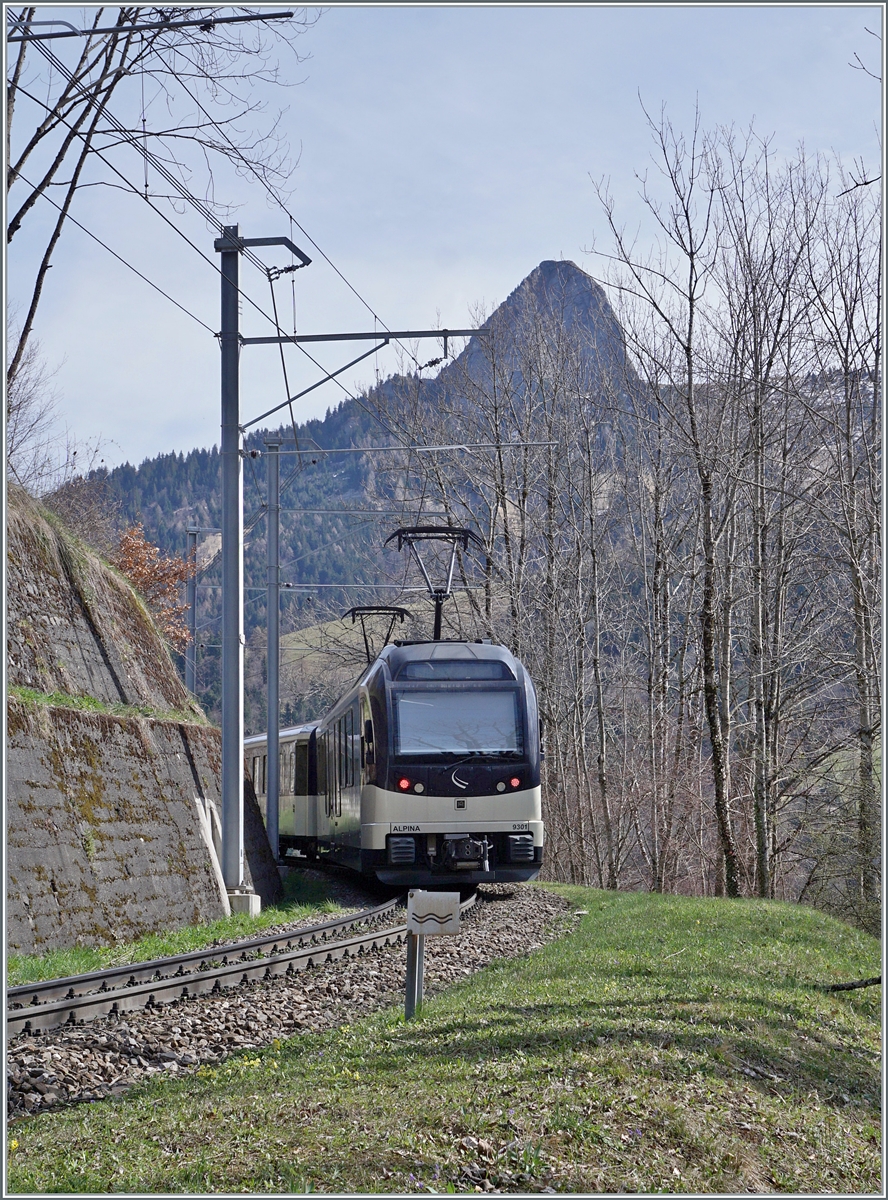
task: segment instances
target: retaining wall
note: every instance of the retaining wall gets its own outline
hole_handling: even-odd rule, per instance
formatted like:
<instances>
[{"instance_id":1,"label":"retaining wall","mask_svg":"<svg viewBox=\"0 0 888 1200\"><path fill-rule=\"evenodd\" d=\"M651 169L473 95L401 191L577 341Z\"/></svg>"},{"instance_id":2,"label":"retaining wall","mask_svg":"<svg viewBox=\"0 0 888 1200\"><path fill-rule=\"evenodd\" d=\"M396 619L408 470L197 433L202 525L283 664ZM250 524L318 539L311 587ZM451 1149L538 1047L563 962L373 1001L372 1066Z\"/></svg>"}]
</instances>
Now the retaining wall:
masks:
<instances>
[{"instance_id":1,"label":"retaining wall","mask_svg":"<svg viewBox=\"0 0 888 1200\"><path fill-rule=\"evenodd\" d=\"M225 914L228 908L211 834L218 821L221 742L219 731L205 726L79 711L9 700L7 706L7 945L11 952L30 953L80 944L89 945L134 939L146 933L212 920ZM280 882L252 789L245 788L246 877L268 904L280 895Z\"/></svg>"}]
</instances>

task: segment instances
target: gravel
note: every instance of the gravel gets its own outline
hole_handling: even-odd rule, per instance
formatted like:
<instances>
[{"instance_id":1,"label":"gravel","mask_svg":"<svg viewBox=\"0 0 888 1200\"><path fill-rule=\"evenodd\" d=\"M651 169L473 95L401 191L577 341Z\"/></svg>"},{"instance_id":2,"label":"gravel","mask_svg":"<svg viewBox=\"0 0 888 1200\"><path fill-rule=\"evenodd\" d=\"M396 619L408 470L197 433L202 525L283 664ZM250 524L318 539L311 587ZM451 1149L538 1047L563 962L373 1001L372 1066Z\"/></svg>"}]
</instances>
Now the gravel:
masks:
<instances>
[{"instance_id":1,"label":"gravel","mask_svg":"<svg viewBox=\"0 0 888 1200\"><path fill-rule=\"evenodd\" d=\"M347 1024L379 1009L403 1005L407 948L402 945L384 947L369 956L344 959L303 971L296 976L245 984L217 995L200 996L155 1008L13 1039L7 1046L9 1116L14 1117L121 1094L134 1084L157 1075L181 1076L205 1064L218 1064L233 1052L267 1046L276 1040ZM561 935L572 923L570 904L554 893L520 884L481 885L478 904L463 920L463 933L457 937L432 937L426 943L424 980L427 997L500 958L520 957ZM375 902L343 880L335 898L346 907L364 908ZM386 917L385 927L399 923L403 914Z\"/></svg>"}]
</instances>

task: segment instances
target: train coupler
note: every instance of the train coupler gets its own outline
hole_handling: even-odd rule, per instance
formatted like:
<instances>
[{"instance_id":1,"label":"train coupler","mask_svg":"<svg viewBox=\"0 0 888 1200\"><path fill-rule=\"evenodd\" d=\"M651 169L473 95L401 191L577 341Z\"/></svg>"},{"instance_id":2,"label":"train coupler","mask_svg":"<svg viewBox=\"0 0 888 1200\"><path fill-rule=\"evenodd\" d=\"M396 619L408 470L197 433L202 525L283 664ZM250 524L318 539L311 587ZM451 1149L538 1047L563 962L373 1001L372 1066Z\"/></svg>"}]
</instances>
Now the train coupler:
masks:
<instances>
[{"instance_id":1,"label":"train coupler","mask_svg":"<svg viewBox=\"0 0 888 1200\"><path fill-rule=\"evenodd\" d=\"M456 834L458 835L443 835L443 866L459 870L472 869L480 870L486 873L490 872L489 854L491 847L486 835L482 839Z\"/></svg>"}]
</instances>

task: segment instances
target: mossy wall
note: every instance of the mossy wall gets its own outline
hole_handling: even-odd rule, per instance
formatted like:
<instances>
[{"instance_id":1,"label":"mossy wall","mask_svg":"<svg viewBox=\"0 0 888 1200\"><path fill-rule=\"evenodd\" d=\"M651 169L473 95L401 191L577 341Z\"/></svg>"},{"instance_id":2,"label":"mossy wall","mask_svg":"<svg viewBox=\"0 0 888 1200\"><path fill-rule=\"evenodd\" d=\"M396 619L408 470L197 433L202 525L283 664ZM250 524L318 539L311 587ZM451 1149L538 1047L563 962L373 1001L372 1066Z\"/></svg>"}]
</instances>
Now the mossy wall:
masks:
<instances>
[{"instance_id":1,"label":"mossy wall","mask_svg":"<svg viewBox=\"0 0 888 1200\"><path fill-rule=\"evenodd\" d=\"M221 744L219 731L210 727L26 704L11 698L7 704L7 943L10 951L29 954L72 945L95 945L133 939L148 932L208 921L224 915L227 907L201 825L200 810L219 803ZM248 879L267 903L276 898L280 884L255 799L249 791L245 797L245 838Z\"/></svg>"},{"instance_id":2,"label":"mossy wall","mask_svg":"<svg viewBox=\"0 0 888 1200\"><path fill-rule=\"evenodd\" d=\"M43 694L41 703L10 695L7 701L6 788L7 938L9 950L29 954L74 945L105 944L225 915L227 902L209 834L213 805L218 811L221 774L220 730L199 722L204 716L179 679L165 645L139 598L120 576L50 518L42 508L18 488L7 489L7 684ZM280 896L280 880L252 788L245 781L244 822L246 877L267 905ZM58 693L168 712L194 713L195 723L75 709L45 702Z\"/></svg>"},{"instance_id":3,"label":"mossy wall","mask_svg":"<svg viewBox=\"0 0 888 1200\"><path fill-rule=\"evenodd\" d=\"M197 718L201 713L177 674L167 648L140 599L124 579L59 524L19 487L7 486L7 683L51 693L84 694L106 702L148 706L160 710L193 710Z\"/></svg>"}]
</instances>

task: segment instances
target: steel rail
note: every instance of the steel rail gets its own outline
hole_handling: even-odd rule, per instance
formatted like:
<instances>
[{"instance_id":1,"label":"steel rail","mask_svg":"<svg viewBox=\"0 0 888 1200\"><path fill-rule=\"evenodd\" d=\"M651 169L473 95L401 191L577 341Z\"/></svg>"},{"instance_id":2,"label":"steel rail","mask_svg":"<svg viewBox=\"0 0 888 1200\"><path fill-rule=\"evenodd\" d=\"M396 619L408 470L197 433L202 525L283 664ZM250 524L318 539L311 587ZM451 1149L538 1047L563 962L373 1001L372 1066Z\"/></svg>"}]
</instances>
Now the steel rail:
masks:
<instances>
[{"instance_id":1,"label":"steel rail","mask_svg":"<svg viewBox=\"0 0 888 1200\"><path fill-rule=\"evenodd\" d=\"M347 957L363 955L384 946L405 940L407 923L381 930L372 930L340 941L321 940L329 931L362 923L398 906L398 899L376 908L303 930L184 954L143 964L133 964L108 971L16 987L7 991L6 1038L68 1024L75 1025L100 1017L173 1002L295 972ZM475 904L476 896L460 905L464 912ZM112 988L107 981L111 979L125 981ZM250 949L260 957L248 957Z\"/></svg>"},{"instance_id":2,"label":"steel rail","mask_svg":"<svg viewBox=\"0 0 888 1200\"><path fill-rule=\"evenodd\" d=\"M59 1000L73 1001L95 993L109 993L123 987L131 990L136 984L174 978L181 979L185 973L204 970L209 966L227 966L243 962L260 954L275 955L309 943L316 944L338 930L351 927L376 918L397 907L400 901L395 899L378 906L313 926L282 933L221 945L212 946L181 954L141 963L124 964L95 972L20 985L7 990L7 1030L11 1021L20 1026L22 1010L31 1011Z\"/></svg>"},{"instance_id":3,"label":"steel rail","mask_svg":"<svg viewBox=\"0 0 888 1200\"><path fill-rule=\"evenodd\" d=\"M392 910L400 902L396 899L379 906L314 926L223 945L217 945L141 963L124 964L95 972L19 985L7 990L7 1002L33 1004L80 995L121 985L121 979L127 986L180 972L184 965L193 970L210 963L227 962L237 956L243 959L256 950L274 954L277 945L285 942L287 948L316 940L338 929L350 927Z\"/></svg>"}]
</instances>

